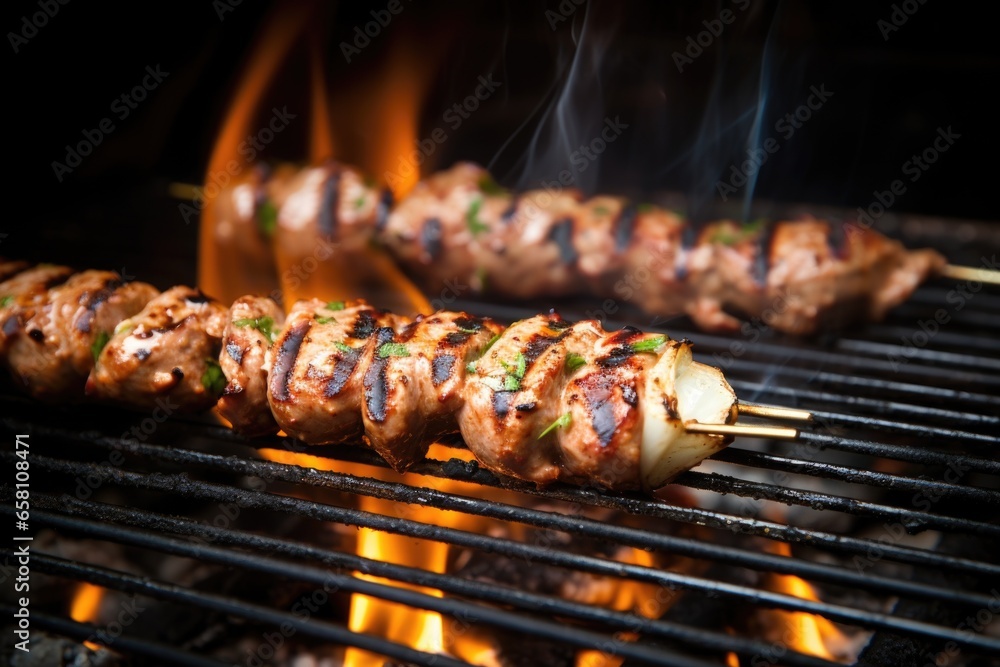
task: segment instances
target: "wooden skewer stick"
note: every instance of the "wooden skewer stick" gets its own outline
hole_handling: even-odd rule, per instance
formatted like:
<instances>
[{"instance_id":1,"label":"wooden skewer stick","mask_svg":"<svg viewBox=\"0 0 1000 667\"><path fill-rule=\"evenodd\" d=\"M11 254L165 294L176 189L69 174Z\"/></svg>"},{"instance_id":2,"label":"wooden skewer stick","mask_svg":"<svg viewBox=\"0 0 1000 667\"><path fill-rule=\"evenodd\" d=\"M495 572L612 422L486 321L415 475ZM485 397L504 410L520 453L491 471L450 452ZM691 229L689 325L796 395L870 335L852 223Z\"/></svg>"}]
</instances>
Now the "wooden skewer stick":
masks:
<instances>
[{"instance_id":1,"label":"wooden skewer stick","mask_svg":"<svg viewBox=\"0 0 1000 667\"><path fill-rule=\"evenodd\" d=\"M813 420L813 415L809 411L775 406L740 402L738 406L739 415L747 415L765 418L810 422Z\"/></svg>"},{"instance_id":2,"label":"wooden skewer stick","mask_svg":"<svg viewBox=\"0 0 1000 667\"><path fill-rule=\"evenodd\" d=\"M689 432L716 435L728 435L748 437L779 439L796 439L800 432L794 428L736 424L704 424L693 421L685 424L685 429Z\"/></svg>"},{"instance_id":3,"label":"wooden skewer stick","mask_svg":"<svg viewBox=\"0 0 1000 667\"><path fill-rule=\"evenodd\" d=\"M1000 271L966 266L946 265L942 272L942 276L956 280L969 281L975 281L997 285L1000 285Z\"/></svg>"}]
</instances>

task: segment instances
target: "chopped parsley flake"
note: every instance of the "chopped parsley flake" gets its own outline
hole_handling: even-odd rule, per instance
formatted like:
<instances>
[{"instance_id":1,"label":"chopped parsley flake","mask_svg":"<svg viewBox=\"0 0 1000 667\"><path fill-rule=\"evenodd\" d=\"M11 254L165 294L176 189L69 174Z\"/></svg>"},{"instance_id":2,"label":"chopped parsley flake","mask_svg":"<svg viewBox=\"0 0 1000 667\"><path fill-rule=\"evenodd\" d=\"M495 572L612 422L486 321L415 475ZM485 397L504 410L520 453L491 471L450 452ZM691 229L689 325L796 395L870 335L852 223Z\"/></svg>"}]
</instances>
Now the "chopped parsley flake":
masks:
<instances>
[{"instance_id":1,"label":"chopped parsley flake","mask_svg":"<svg viewBox=\"0 0 1000 667\"><path fill-rule=\"evenodd\" d=\"M274 328L274 322L272 318L268 316L258 318L241 318L233 321L233 325L240 328L249 327L257 330L265 336L272 344L278 335Z\"/></svg>"},{"instance_id":2,"label":"chopped parsley flake","mask_svg":"<svg viewBox=\"0 0 1000 667\"><path fill-rule=\"evenodd\" d=\"M733 230L725 228L716 229L709 239L709 242L730 246L750 240L757 236L766 227L766 220L761 217L745 224L740 228Z\"/></svg>"},{"instance_id":3,"label":"chopped parsley flake","mask_svg":"<svg viewBox=\"0 0 1000 667\"><path fill-rule=\"evenodd\" d=\"M346 354L352 354L356 352L355 349L342 342L335 342L334 345L337 349Z\"/></svg>"},{"instance_id":4,"label":"chopped parsley flake","mask_svg":"<svg viewBox=\"0 0 1000 667\"><path fill-rule=\"evenodd\" d=\"M526 370L526 360L523 354L518 352L513 362L501 362L507 373L501 377L492 376L484 378L482 382L495 391L506 391L511 392L520 390L522 380Z\"/></svg>"},{"instance_id":5,"label":"chopped parsley flake","mask_svg":"<svg viewBox=\"0 0 1000 667\"><path fill-rule=\"evenodd\" d=\"M326 304L325 307L327 310L336 311L340 311L345 309L345 301L331 301Z\"/></svg>"},{"instance_id":6,"label":"chopped parsley flake","mask_svg":"<svg viewBox=\"0 0 1000 667\"><path fill-rule=\"evenodd\" d=\"M101 352L109 341L111 336L105 331L101 331L97 333L91 346L91 350L93 358L96 362Z\"/></svg>"},{"instance_id":7,"label":"chopped parsley flake","mask_svg":"<svg viewBox=\"0 0 1000 667\"><path fill-rule=\"evenodd\" d=\"M568 426L572 420L572 416L570 412L567 412L559 417L544 430L541 433L538 437L539 440L558 428L562 428Z\"/></svg>"},{"instance_id":8,"label":"chopped parsley flake","mask_svg":"<svg viewBox=\"0 0 1000 667\"><path fill-rule=\"evenodd\" d=\"M314 315L314 318L317 323L322 324L335 323L337 322L336 318L332 317L326 317L322 316L318 315Z\"/></svg>"},{"instance_id":9,"label":"chopped parsley flake","mask_svg":"<svg viewBox=\"0 0 1000 667\"><path fill-rule=\"evenodd\" d=\"M632 343L629 346L634 353L655 353L660 347L666 343L669 339L665 334L656 336Z\"/></svg>"},{"instance_id":10,"label":"chopped parsley flake","mask_svg":"<svg viewBox=\"0 0 1000 667\"><path fill-rule=\"evenodd\" d=\"M278 211L275 205L269 200L266 200L257 207L256 218L258 227L262 233L269 237L273 236L277 226Z\"/></svg>"},{"instance_id":11,"label":"chopped parsley flake","mask_svg":"<svg viewBox=\"0 0 1000 667\"><path fill-rule=\"evenodd\" d=\"M565 359L565 368L568 373L572 373L573 372L587 363L585 358L583 356L573 352L569 352Z\"/></svg>"},{"instance_id":12,"label":"chopped parsley flake","mask_svg":"<svg viewBox=\"0 0 1000 667\"><path fill-rule=\"evenodd\" d=\"M114 334L127 333L131 331L135 328L135 324L129 320L124 320L117 325L114 330Z\"/></svg>"},{"instance_id":13,"label":"chopped parsley flake","mask_svg":"<svg viewBox=\"0 0 1000 667\"><path fill-rule=\"evenodd\" d=\"M478 184L479 189L487 195L496 196L504 195L507 191L494 180L491 175L487 173L480 177Z\"/></svg>"},{"instance_id":14,"label":"chopped parsley flake","mask_svg":"<svg viewBox=\"0 0 1000 667\"><path fill-rule=\"evenodd\" d=\"M409 353L405 345L398 343L393 343L389 342L380 346L377 353L379 358L398 357L408 357Z\"/></svg>"},{"instance_id":15,"label":"chopped parsley flake","mask_svg":"<svg viewBox=\"0 0 1000 667\"><path fill-rule=\"evenodd\" d=\"M500 338L500 334L495 334L487 343L485 347L483 348L482 353L483 354L489 350Z\"/></svg>"},{"instance_id":16,"label":"chopped parsley flake","mask_svg":"<svg viewBox=\"0 0 1000 667\"><path fill-rule=\"evenodd\" d=\"M592 209L593 213L600 216L605 216L610 214L610 210L604 206L597 206Z\"/></svg>"},{"instance_id":17,"label":"chopped parsley flake","mask_svg":"<svg viewBox=\"0 0 1000 667\"><path fill-rule=\"evenodd\" d=\"M6 307L14 301L14 297L11 295L7 295L0 298L0 307Z\"/></svg>"},{"instance_id":18,"label":"chopped parsley flake","mask_svg":"<svg viewBox=\"0 0 1000 667\"><path fill-rule=\"evenodd\" d=\"M482 232L489 231L489 226L482 222L478 217L482 202L482 198L478 197L471 204L466 216L466 222L469 229L473 236L475 236Z\"/></svg>"},{"instance_id":19,"label":"chopped parsley flake","mask_svg":"<svg viewBox=\"0 0 1000 667\"><path fill-rule=\"evenodd\" d=\"M526 368L526 360L524 356L521 352L518 352L514 361L509 363L501 361L501 363L509 374L519 379L523 378Z\"/></svg>"},{"instance_id":20,"label":"chopped parsley flake","mask_svg":"<svg viewBox=\"0 0 1000 667\"><path fill-rule=\"evenodd\" d=\"M226 385L226 378L219 364L215 360L209 359L206 362L206 369L201 378L201 383L205 389L214 395L218 395L222 393Z\"/></svg>"},{"instance_id":21,"label":"chopped parsley flake","mask_svg":"<svg viewBox=\"0 0 1000 667\"><path fill-rule=\"evenodd\" d=\"M366 196L362 195L355 199L354 204L355 209L359 209L363 208L366 202Z\"/></svg>"},{"instance_id":22,"label":"chopped parsley flake","mask_svg":"<svg viewBox=\"0 0 1000 667\"><path fill-rule=\"evenodd\" d=\"M477 361L472 361L467 364L465 368L467 373L472 374L477 372Z\"/></svg>"}]
</instances>

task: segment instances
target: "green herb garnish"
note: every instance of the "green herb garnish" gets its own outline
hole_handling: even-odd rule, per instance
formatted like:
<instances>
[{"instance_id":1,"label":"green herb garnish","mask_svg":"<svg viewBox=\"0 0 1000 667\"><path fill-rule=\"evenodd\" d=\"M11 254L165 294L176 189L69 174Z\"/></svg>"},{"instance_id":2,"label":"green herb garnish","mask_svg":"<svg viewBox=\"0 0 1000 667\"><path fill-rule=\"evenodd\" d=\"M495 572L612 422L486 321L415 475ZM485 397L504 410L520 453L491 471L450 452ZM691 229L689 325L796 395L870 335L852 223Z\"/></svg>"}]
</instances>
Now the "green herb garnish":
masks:
<instances>
[{"instance_id":1,"label":"green herb garnish","mask_svg":"<svg viewBox=\"0 0 1000 667\"><path fill-rule=\"evenodd\" d=\"M478 333L479 329L467 328L459 326L457 328L459 332L467 334L474 334Z\"/></svg>"},{"instance_id":2,"label":"green herb garnish","mask_svg":"<svg viewBox=\"0 0 1000 667\"><path fill-rule=\"evenodd\" d=\"M481 354L485 354L500 338L500 334L495 334L487 343L483 349Z\"/></svg>"},{"instance_id":3,"label":"green herb garnish","mask_svg":"<svg viewBox=\"0 0 1000 667\"><path fill-rule=\"evenodd\" d=\"M249 327L257 330L265 336L272 343L276 340L277 333L274 329L274 320L269 316L257 318L241 318L233 321L233 325L240 328Z\"/></svg>"},{"instance_id":4,"label":"green herb garnish","mask_svg":"<svg viewBox=\"0 0 1000 667\"><path fill-rule=\"evenodd\" d=\"M572 373L573 372L587 363L585 358L583 356L573 352L569 352L565 359L565 368L568 373Z\"/></svg>"},{"instance_id":5,"label":"green herb garnish","mask_svg":"<svg viewBox=\"0 0 1000 667\"><path fill-rule=\"evenodd\" d=\"M355 349L341 342L335 342L334 345L337 349L346 354L352 354L356 352Z\"/></svg>"},{"instance_id":6,"label":"green herb garnish","mask_svg":"<svg viewBox=\"0 0 1000 667\"><path fill-rule=\"evenodd\" d=\"M225 388L226 384L226 378L218 362L209 358L206 362L206 369L201 378L201 382L204 388L212 394L217 395L221 394Z\"/></svg>"},{"instance_id":7,"label":"green herb garnish","mask_svg":"<svg viewBox=\"0 0 1000 667\"><path fill-rule=\"evenodd\" d=\"M604 216L610 214L610 210L604 206L595 206L592 210L595 215Z\"/></svg>"},{"instance_id":8,"label":"green herb garnish","mask_svg":"<svg viewBox=\"0 0 1000 667\"><path fill-rule=\"evenodd\" d=\"M501 363L507 372L509 374L519 379L523 378L526 368L526 360L524 356L521 352L518 352L514 361L509 363L501 361Z\"/></svg>"},{"instance_id":9,"label":"green herb garnish","mask_svg":"<svg viewBox=\"0 0 1000 667\"><path fill-rule=\"evenodd\" d=\"M317 323L322 324L335 323L337 322L336 318L332 317L326 317L318 315L314 315L314 318Z\"/></svg>"},{"instance_id":10,"label":"green herb garnish","mask_svg":"<svg viewBox=\"0 0 1000 667\"><path fill-rule=\"evenodd\" d=\"M482 198L478 197L471 204L466 216L466 223L471 233L475 236L482 232L488 231L490 227L478 219L479 214L482 202Z\"/></svg>"},{"instance_id":11,"label":"green herb garnish","mask_svg":"<svg viewBox=\"0 0 1000 667\"><path fill-rule=\"evenodd\" d=\"M120 333L127 333L133 330L135 326L135 324L128 320L124 320L117 325L114 330L114 334L116 335Z\"/></svg>"},{"instance_id":12,"label":"green herb garnish","mask_svg":"<svg viewBox=\"0 0 1000 667\"><path fill-rule=\"evenodd\" d=\"M14 296L10 295L7 295L0 298L0 308L5 307L12 303L14 300Z\"/></svg>"},{"instance_id":13,"label":"green herb garnish","mask_svg":"<svg viewBox=\"0 0 1000 667\"><path fill-rule=\"evenodd\" d=\"M377 353L379 358L398 357L408 357L409 353L405 345L400 343L393 343L389 342L380 346Z\"/></svg>"},{"instance_id":14,"label":"green herb garnish","mask_svg":"<svg viewBox=\"0 0 1000 667\"><path fill-rule=\"evenodd\" d=\"M629 346L634 353L655 353L660 347L666 343L669 339L666 335L659 335L629 344Z\"/></svg>"},{"instance_id":15,"label":"green herb garnish","mask_svg":"<svg viewBox=\"0 0 1000 667\"><path fill-rule=\"evenodd\" d=\"M477 362L475 361L467 363L465 368L467 373L472 374L477 373Z\"/></svg>"},{"instance_id":16,"label":"green herb garnish","mask_svg":"<svg viewBox=\"0 0 1000 667\"><path fill-rule=\"evenodd\" d=\"M345 301L331 301L326 304L325 307L327 310L336 311L340 311L345 309Z\"/></svg>"},{"instance_id":17,"label":"green herb garnish","mask_svg":"<svg viewBox=\"0 0 1000 667\"><path fill-rule=\"evenodd\" d=\"M570 412L567 412L559 417L544 430L541 433L538 437L539 440L558 428L562 428L569 425L572 420L572 416Z\"/></svg>"},{"instance_id":18,"label":"green herb garnish","mask_svg":"<svg viewBox=\"0 0 1000 667\"><path fill-rule=\"evenodd\" d=\"M96 362L101 352L108 342L109 342L110 338L109 334L105 331L99 331L91 345L91 350L93 358Z\"/></svg>"},{"instance_id":19,"label":"green herb garnish","mask_svg":"<svg viewBox=\"0 0 1000 667\"><path fill-rule=\"evenodd\" d=\"M501 186L493 179L491 175L487 173L480 177L478 184L479 189L487 195L497 196L506 194L506 189Z\"/></svg>"},{"instance_id":20,"label":"green herb garnish","mask_svg":"<svg viewBox=\"0 0 1000 667\"><path fill-rule=\"evenodd\" d=\"M360 209L364 206L367 198L364 194L354 200L354 205L355 209Z\"/></svg>"},{"instance_id":21,"label":"green herb garnish","mask_svg":"<svg viewBox=\"0 0 1000 667\"><path fill-rule=\"evenodd\" d=\"M495 391L506 391L510 392L519 390L526 370L526 359L522 353L518 352L513 362L508 362L500 361L506 371L505 375L501 377L492 376L482 379L485 384Z\"/></svg>"},{"instance_id":22,"label":"green herb garnish","mask_svg":"<svg viewBox=\"0 0 1000 667\"><path fill-rule=\"evenodd\" d=\"M266 200L258 206L256 213L256 218L258 227L262 233L269 237L273 236L277 226L278 210L270 200Z\"/></svg>"}]
</instances>

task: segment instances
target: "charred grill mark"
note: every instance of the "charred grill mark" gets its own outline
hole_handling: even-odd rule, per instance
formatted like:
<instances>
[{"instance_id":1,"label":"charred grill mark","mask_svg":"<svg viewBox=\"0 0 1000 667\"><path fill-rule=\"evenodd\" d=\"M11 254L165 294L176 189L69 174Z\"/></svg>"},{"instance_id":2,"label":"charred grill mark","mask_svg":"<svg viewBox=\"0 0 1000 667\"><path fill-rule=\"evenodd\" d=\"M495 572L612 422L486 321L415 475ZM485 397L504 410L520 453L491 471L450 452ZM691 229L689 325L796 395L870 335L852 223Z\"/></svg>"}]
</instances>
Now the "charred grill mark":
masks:
<instances>
[{"instance_id":1,"label":"charred grill mark","mask_svg":"<svg viewBox=\"0 0 1000 667\"><path fill-rule=\"evenodd\" d=\"M480 331L483 327L483 323L482 319L473 317L459 317L454 320L455 325L460 328L476 331Z\"/></svg>"},{"instance_id":2,"label":"charred grill mark","mask_svg":"<svg viewBox=\"0 0 1000 667\"><path fill-rule=\"evenodd\" d=\"M629 342L637 336L642 335L642 332L638 329L629 325L627 325L612 334L609 340L615 344L622 345Z\"/></svg>"},{"instance_id":3,"label":"charred grill mark","mask_svg":"<svg viewBox=\"0 0 1000 667\"><path fill-rule=\"evenodd\" d=\"M63 284L68 281L72 274L62 274L50 278L44 281L41 291L48 290Z\"/></svg>"},{"instance_id":4,"label":"charred grill mark","mask_svg":"<svg viewBox=\"0 0 1000 667\"><path fill-rule=\"evenodd\" d=\"M598 376L591 376L583 382L583 392L588 412L591 418L592 425L601 446L606 447L610 444L617 427L612 400L612 390L606 378Z\"/></svg>"},{"instance_id":5,"label":"charred grill mark","mask_svg":"<svg viewBox=\"0 0 1000 667\"><path fill-rule=\"evenodd\" d=\"M448 346L458 346L464 344L472 334L467 333L465 332L458 331L454 332L449 332L445 337L443 343Z\"/></svg>"},{"instance_id":6,"label":"charred grill mark","mask_svg":"<svg viewBox=\"0 0 1000 667\"><path fill-rule=\"evenodd\" d=\"M499 419L504 419L510 410L510 404L513 397L516 392L504 391L493 392L492 399L493 408L496 415Z\"/></svg>"},{"instance_id":7,"label":"charred grill mark","mask_svg":"<svg viewBox=\"0 0 1000 667\"><path fill-rule=\"evenodd\" d=\"M771 250L774 228L773 224L766 224L758 238L756 260L754 266L754 279L760 285L766 285L766 280L771 264Z\"/></svg>"},{"instance_id":8,"label":"charred grill mark","mask_svg":"<svg viewBox=\"0 0 1000 667\"><path fill-rule=\"evenodd\" d=\"M446 381L451 375L455 366L456 356L449 354L440 354L435 357L432 362L432 385L438 386Z\"/></svg>"},{"instance_id":9,"label":"charred grill mark","mask_svg":"<svg viewBox=\"0 0 1000 667\"><path fill-rule=\"evenodd\" d=\"M614 223L614 231L615 247L616 251L621 252L625 250L630 244L633 237L637 219L637 208L634 204L630 203L621 209Z\"/></svg>"},{"instance_id":10,"label":"charred grill mark","mask_svg":"<svg viewBox=\"0 0 1000 667\"><path fill-rule=\"evenodd\" d=\"M522 412L529 412L534 410L537 406L537 402L532 401L530 402L522 403L515 406L515 410Z\"/></svg>"},{"instance_id":11,"label":"charred grill mark","mask_svg":"<svg viewBox=\"0 0 1000 667\"><path fill-rule=\"evenodd\" d=\"M387 413L387 406L388 384L386 372L390 357L380 357L376 353L373 357L364 377L364 395L369 417L372 421L380 423L385 420ZM378 329L374 342L376 350L383 345L392 341L394 336L394 331L386 326Z\"/></svg>"},{"instance_id":12,"label":"charred grill mark","mask_svg":"<svg viewBox=\"0 0 1000 667\"><path fill-rule=\"evenodd\" d=\"M360 352L356 350L349 353L345 353L335 361L333 375L328 382L324 390L324 396L328 398L332 398L341 392L346 384L353 374L360 358Z\"/></svg>"},{"instance_id":13,"label":"charred grill mark","mask_svg":"<svg viewBox=\"0 0 1000 667\"><path fill-rule=\"evenodd\" d=\"M351 336L357 339L366 339L370 337L375 330L376 327L374 319L370 311L363 311L357 315Z\"/></svg>"},{"instance_id":14,"label":"charred grill mark","mask_svg":"<svg viewBox=\"0 0 1000 667\"><path fill-rule=\"evenodd\" d=\"M141 361L148 359L151 354L151 350L147 348L141 348L136 351L134 356Z\"/></svg>"},{"instance_id":15,"label":"charred grill mark","mask_svg":"<svg viewBox=\"0 0 1000 667\"><path fill-rule=\"evenodd\" d=\"M548 235L548 240L556 244L559 250L560 258L563 263L568 264L573 264L577 260L578 254L573 244L573 219L569 217L565 217L555 222Z\"/></svg>"},{"instance_id":16,"label":"charred grill mark","mask_svg":"<svg viewBox=\"0 0 1000 667\"><path fill-rule=\"evenodd\" d=\"M192 291L194 292L190 296L185 296L185 301L190 304L199 305L209 303L214 299L204 294L200 289Z\"/></svg>"},{"instance_id":17,"label":"charred grill mark","mask_svg":"<svg viewBox=\"0 0 1000 667\"><path fill-rule=\"evenodd\" d=\"M183 370L179 367L173 367L170 372L172 377L174 378L175 382L179 382L183 380L184 376Z\"/></svg>"},{"instance_id":18,"label":"charred grill mark","mask_svg":"<svg viewBox=\"0 0 1000 667\"><path fill-rule=\"evenodd\" d=\"M442 251L442 225L440 219L436 217L432 217L425 220L420 233L421 243L430 259L434 260L438 259Z\"/></svg>"},{"instance_id":19,"label":"charred grill mark","mask_svg":"<svg viewBox=\"0 0 1000 667\"><path fill-rule=\"evenodd\" d=\"M638 400L637 393L633 385L621 385L623 399L629 406L636 407Z\"/></svg>"},{"instance_id":20,"label":"charred grill mark","mask_svg":"<svg viewBox=\"0 0 1000 667\"><path fill-rule=\"evenodd\" d=\"M282 401L289 401L289 386L297 357L304 339L311 326L311 320L304 320L295 324L282 340L277 353L273 369L270 390L275 400Z\"/></svg>"},{"instance_id":21,"label":"charred grill mark","mask_svg":"<svg viewBox=\"0 0 1000 667\"><path fill-rule=\"evenodd\" d=\"M321 234L332 239L336 234L339 221L338 215L341 174L339 170L335 170L328 177L324 183L321 203L318 218L318 228Z\"/></svg>"},{"instance_id":22,"label":"charred grill mark","mask_svg":"<svg viewBox=\"0 0 1000 667\"><path fill-rule=\"evenodd\" d=\"M164 326L138 331L132 334L137 338L142 339L146 339L151 337L156 334L164 334L181 327L189 320L196 317L193 315L189 315L177 321L172 321Z\"/></svg>"},{"instance_id":23,"label":"charred grill mark","mask_svg":"<svg viewBox=\"0 0 1000 667\"><path fill-rule=\"evenodd\" d=\"M563 330L568 328L572 326L572 322L569 322L560 318L555 319L550 319L547 323L548 327L554 330Z\"/></svg>"},{"instance_id":24,"label":"charred grill mark","mask_svg":"<svg viewBox=\"0 0 1000 667\"><path fill-rule=\"evenodd\" d=\"M538 334L533 335L524 348L523 353L527 365L531 365L542 353L554 344L564 339L568 335L568 331L555 337Z\"/></svg>"},{"instance_id":25,"label":"charred grill mark","mask_svg":"<svg viewBox=\"0 0 1000 667\"><path fill-rule=\"evenodd\" d=\"M96 314L96 309L110 298L118 288L125 284L119 279L113 278L106 280L103 288L88 295L84 303L84 310L75 322L75 326L78 331L85 333L90 333L92 322Z\"/></svg>"},{"instance_id":26,"label":"charred grill mark","mask_svg":"<svg viewBox=\"0 0 1000 667\"><path fill-rule=\"evenodd\" d=\"M681 419L677 408L677 400L676 396L668 396L663 399L662 403L667 414L673 419Z\"/></svg>"},{"instance_id":27,"label":"charred grill mark","mask_svg":"<svg viewBox=\"0 0 1000 667\"><path fill-rule=\"evenodd\" d=\"M603 368L612 368L620 366L627 363L636 353L631 347L624 345L613 349L607 356L596 359L596 364Z\"/></svg>"},{"instance_id":28,"label":"charred grill mark","mask_svg":"<svg viewBox=\"0 0 1000 667\"><path fill-rule=\"evenodd\" d=\"M501 215L501 222L505 225L509 225L513 220L516 214L519 202L519 198L513 197L509 206Z\"/></svg>"},{"instance_id":29,"label":"charred grill mark","mask_svg":"<svg viewBox=\"0 0 1000 667\"><path fill-rule=\"evenodd\" d=\"M28 334L31 339L38 343L43 343L45 337L43 333L40 329L33 329L28 331Z\"/></svg>"},{"instance_id":30,"label":"charred grill mark","mask_svg":"<svg viewBox=\"0 0 1000 667\"><path fill-rule=\"evenodd\" d=\"M227 353L233 361L240 365L242 365L244 351L234 342L229 342L226 346Z\"/></svg>"},{"instance_id":31,"label":"charred grill mark","mask_svg":"<svg viewBox=\"0 0 1000 667\"><path fill-rule=\"evenodd\" d=\"M388 188L384 188L382 192L376 207L375 228L375 232L382 232L387 225L389 214L394 203L392 191Z\"/></svg>"}]
</instances>

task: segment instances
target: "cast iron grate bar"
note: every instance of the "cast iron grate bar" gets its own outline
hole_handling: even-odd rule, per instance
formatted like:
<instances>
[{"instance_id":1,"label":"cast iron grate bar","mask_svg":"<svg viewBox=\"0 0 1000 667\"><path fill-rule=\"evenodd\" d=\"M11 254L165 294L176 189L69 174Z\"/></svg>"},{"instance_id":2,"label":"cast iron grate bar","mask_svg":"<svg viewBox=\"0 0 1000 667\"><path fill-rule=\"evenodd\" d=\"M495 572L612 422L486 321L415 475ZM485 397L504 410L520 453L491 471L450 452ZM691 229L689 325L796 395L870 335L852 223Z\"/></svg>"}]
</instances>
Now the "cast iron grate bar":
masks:
<instances>
[{"instance_id":1,"label":"cast iron grate bar","mask_svg":"<svg viewBox=\"0 0 1000 667\"><path fill-rule=\"evenodd\" d=\"M298 631L321 639L355 647L418 665L456 667L471 667L468 663L442 655L430 654L362 633L357 633L337 624L313 619L301 619L292 614L224 596L201 592L107 568L79 563L39 553L33 558L36 569L53 575L88 581L107 588L205 608L273 626L289 622ZM391 586L300 564L283 567L253 554L223 551L225 561L235 566L301 581L380 598L409 606L496 626L550 640L569 643L582 648L607 650L611 637L553 622L531 615L513 613L456 599L441 598L408 589ZM688 667L718 667L710 663L657 647L622 641L615 644L616 655L644 663ZM216 548L204 545L192 545L192 550L208 557ZM172 540L150 535L151 540L161 545ZM184 543L174 540L176 548L183 548Z\"/></svg>"},{"instance_id":2,"label":"cast iron grate bar","mask_svg":"<svg viewBox=\"0 0 1000 667\"><path fill-rule=\"evenodd\" d=\"M532 485L501 478L475 464L454 459L448 462L424 461L412 469L416 473L499 488L507 488L538 497L625 511L632 514L676 520L730 531L735 530L770 538L799 543L855 555L867 555L874 546L887 558L901 562L962 571L989 576L1000 576L1000 564L988 564L907 547L815 531L709 510L669 505L664 501L635 496L608 493L563 485L559 485L542 490ZM182 453L176 449L124 441L118 438L47 427L38 429L49 438L60 438L157 458L164 461L186 456L205 456L194 452ZM386 468L384 460L366 447L311 447L310 452L332 459ZM229 430L216 427L206 427L204 431L227 442L243 442ZM256 446L263 447L267 445L255 440Z\"/></svg>"},{"instance_id":3,"label":"cast iron grate bar","mask_svg":"<svg viewBox=\"0 0 1000 667\"><path fill-rule=\"evenodd\" d=\"M158 549L180 555L203 558L202 554L178 547L176 543L152 545L147 537L149 529L192 537L212 543L244 548L256 553L279 554L329 566L409 583L449 593L517 607L531 612L573 618L607 627L616 627L647 636L671 640L705 649L736 652L741 655L752 656L767 653L772 645L761 642L663 620L657 620L558 598L527 592L520 589L374 560L353 554L327 550L291 541L268 537L231 529L225 529L180 518L133 510L126 511L116 506L87 501L73 500L69 513L99 519L94 521L39 511L35 520L49 526L123 544ZM832 664L828 661L792 651L784 657L787 663L804 667L823 667ZM108 525L108 521L146 530L134 531ZM43 505L55 509L58 503L47 497ZM220 564L229 564L227 560L219 559Z\"/></svg>"},{"instance_id":4,"label":"cast iron grate bar","mask_svg":"<svg viewBox=\"0 0 1000 667\"><path fill-rule=\"evenodd\" d=\"M154 659L160 664L180 665L184 667L229 667L226 663L181 651L169 645L121 635L114 639L113 650ZM106 645L97 633L100 628L92 625L69 620L50 615L43 612L31 611L31 622L34 627L75 640L81 643L87 641L97 644ZM0 605L0 614L8 617L14 613L14 609L6 605Z\"/></svg>"},{"instance_id":5,"label":"cast iron grate bar","mask_svg":"<svg viewBox=\"0 0 1000 667\"><path fill-rule=\"evenodd\" d=\"M425 539L515 558L523 558L560 567L648 582L671 588L680 588L784 610L818 614L831 620L861 627L894 631L899 633L953 641L963 646L1000 651L1000 639L978 636L913 620L767 591L583 555L564 553L504 539L392 517L266 493L250 492L230 486L190 480L187 475L144 474L84 466L83 470L101 481L215 502L234 503L242 507L279 512ZM40 468L68 474L78 474L80 465L36 456L33 462Z\"/></svg>"}]
</instances>

